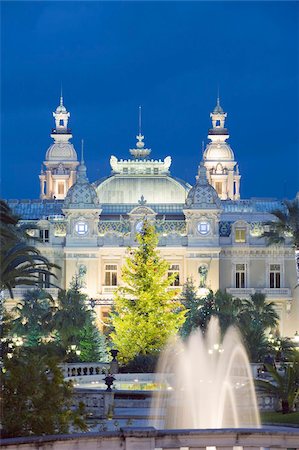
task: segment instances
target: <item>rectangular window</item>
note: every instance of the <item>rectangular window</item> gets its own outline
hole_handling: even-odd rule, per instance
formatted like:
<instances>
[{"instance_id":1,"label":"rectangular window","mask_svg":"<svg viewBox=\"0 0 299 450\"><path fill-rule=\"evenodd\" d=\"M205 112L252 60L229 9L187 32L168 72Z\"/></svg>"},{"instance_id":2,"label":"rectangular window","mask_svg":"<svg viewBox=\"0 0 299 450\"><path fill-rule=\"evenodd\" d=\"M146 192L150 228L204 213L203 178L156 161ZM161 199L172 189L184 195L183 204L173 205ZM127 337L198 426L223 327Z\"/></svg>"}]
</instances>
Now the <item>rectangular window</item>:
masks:
<instances>
[{"instance_id":1,"label":"rectangular window","mask_svg":"<svg viewBox=\"0 0 299 450\"><path fill-rule=\"evenodd\" d=\"M49 242L49 230L47 229L41 229L43 230L39 230L39 238L44 242Z\"/></svg>"},{"instance_id":2,"label":"rectangular window","mask_svg":"<svg viewBox=\"0 0 299 450\"><path fill-rule=\"evenodd\" d=\"M63 195L64 195L64 184L63 182L59 182L58 185L58 194Z\"/></svg>"},{"instance_id":3,"label":"rectangular window","mask_svg":"<svg viewBox=\"0 0 299 450\"><path fill-rule=\"evenodd\" d=\"M235 275L235 287L238 288L245 288L246 277L246 273L245 264L236 264Z\"/></svg>"},{"instance_id":4,"label":"rectangular window","mask_svg":"<svg viewBox=\"0 0 299 450\"><path fill-rule=\"evenodd\" d=\"M222 194L222 182L216 182L215 184L215 188L219 196L220 195Z\"/></svg>"},{"instance_id":5,"label":"rectangular window","mask_svg":"<svg viewBox=\"0 0 299 450\"><path fill-rule=\"evenodd\" d=\"M47 274L40 273L39 276L39 284L40 288L50 288L50 276L51 275Z\"/></svg>"},{"instance_id":6,"label":"rectangular window","mask_svg":"<svg viewBox=\"0 0 299 450\"><path fill-rule=\"evenodd\" d=\"M281 286L281 272L280 265L278 264L270 264L270 283L270 288L280 288Z\"/></svg>"},{"instance_id":7,"label":"rectangular window","mask_svg":"<svg viewBox=\"0 0 299 450\"><path fill-rule=\"evenodd\" d=\"M236 228L235 231L235 242L238 243L245 243L246 241L246 229L244 228Z\"/></svg>"},{"instance_id":8,"label":"rectangular window","mask_svg":"<svg viewBox=\"0 0 299 450\"><path fill-rule=\"evenodd\" d=\"M106 264L105 267L105 286L117 286L117 265L110 264Z\"/></svg>"},{"instance_id":9,"label":"rectangular window","mask_svg":"<svg viewBox=\"0 0 299 450\"><path fill-rule=\"evenodd\" d=\"M178 264L177 264L173 264L169 266L168 275L168 277L173 276L171 275L175 274L175 278L173 282L172 281L171 286L180 286L179 266Z\"/></svg>"}]
</instances>

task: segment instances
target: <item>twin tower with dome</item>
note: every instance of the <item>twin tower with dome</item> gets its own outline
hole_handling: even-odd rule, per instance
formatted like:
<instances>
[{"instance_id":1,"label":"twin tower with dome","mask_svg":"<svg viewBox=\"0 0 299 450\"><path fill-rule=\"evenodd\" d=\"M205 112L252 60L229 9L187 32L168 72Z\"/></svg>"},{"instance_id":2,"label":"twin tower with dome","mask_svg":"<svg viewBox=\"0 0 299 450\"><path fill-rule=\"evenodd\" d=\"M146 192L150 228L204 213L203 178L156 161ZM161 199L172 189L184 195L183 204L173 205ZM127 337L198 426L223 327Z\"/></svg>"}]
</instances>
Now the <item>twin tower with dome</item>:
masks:
<instances>
[{"instance_id":1,"label":"twin tower with dome","mask_svg":"<svg viewBox=\"0 0 299 450\"><path fill-rule=\"evenodd\" d=\"M267 222L274 219L270 212L283 206L282 202L274 199L240 199L240 173L233 151L227 141L229 136L225 123L227 115L222 108L219 100L210 115L212 123L208 133L209 142L204 151L194 186L170 174L171 157L167 156L163 161L150 159L151 150L146 148L140 126L135 149L130 149L131 159L110 158L111 173L101 180L90 182L87 175L82 146L80 162L71 140L72 134L69 125L70 114L67 110L61 96L59 105L53 114L56 123L50 136L54 141L47 151L40 175L40 198L32 200L12 200L8 202L13 210L30 229L30 224L39 226L37 231L32 225L31 233L40 236L39 248L49 259L62 268L57 272L58 282L61 288L68 288L74 276L78 275L82 289L92 300L100 325L105 326L108 314L113 302L113 291L122 283L121 269L127 254L127 247L136 245L136 235L140 230L145 217L153 223L159 235L159 250L161 255L169 264L169 274L176 274L172 289L180 290L188 278L192 278L199 295L204 295L209 288L215 291L220 289L240 298L247 298L255 292L265 293L269 301L273 301L280 317L280 333L292 337L298 328L299 300L296 290L296 270L293 247L287 244L279 247L269 246L261 236ZM50 281L42 274L41 285L55 296L58 291L50 287ZM15 298L23 295L25 288L16 289Z\"/></svg>"}]
</instances>

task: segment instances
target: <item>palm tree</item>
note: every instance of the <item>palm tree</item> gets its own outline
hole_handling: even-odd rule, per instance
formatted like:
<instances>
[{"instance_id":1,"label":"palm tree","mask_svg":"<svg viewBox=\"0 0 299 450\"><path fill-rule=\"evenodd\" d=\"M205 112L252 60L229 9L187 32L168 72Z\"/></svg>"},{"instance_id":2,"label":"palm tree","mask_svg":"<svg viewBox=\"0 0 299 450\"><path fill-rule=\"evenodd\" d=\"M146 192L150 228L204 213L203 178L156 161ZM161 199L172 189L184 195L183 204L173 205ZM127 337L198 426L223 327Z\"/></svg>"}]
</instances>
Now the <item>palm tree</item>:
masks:
<instances>
[{"instance_id":1,"label":"palm tree","mask_svg":"<svg viewBox=\"0 0 299 450\"><path fill-rule=\"evenodd\" d=\"M242 309L243 304L242 300L238 298L234 298L231 294L218 290L215 294L214 299L215 311L215 315L218 317L222 335L224 335L229 326L239 326L239 319L240 313Z\"/></svg>"},{"instance_id":2,"label":"palm tree","mask_svg":"<svg viewBox=\"0 0 299 450\"><path fill-rule=\"evenodd\" d=\"M60 269L57 265L50 263L47 258L41 255L38 249L28 243L28 235L18 228L18 219L13 214L11 210L5 202L1 199L0 204L0 242L1 246L0 251L0 292L7 289L13 299L13 288L17 286L39 286L40 282L40 275L51 276L57 278L52 269Z\"/></svg>"},{"instance_id":3,"label":"palm tree","mask_svg":"<svg viewBox=\"0 0 299 450\"><path fill-rule=\"evenodd\" d=\"M269 394L273 394L277 399L281 400L282 408L282 413L289 413L293 411L296 400L299 398L299 366L298 361L294 360L293 363L285 367L282 372L278 370L274 367L270 365L266 365L268 373L271 377L271 380L257 380L256 383L259 388L264 392Z\"/></svg>"},{"instance_id":4,"label":"palm tree","mask_svg":"<svg viewBox=\"0 0 299 450\"><path fill-rule=\"evenodd\" d=\"M275 216L276 219L277 220L265 223L269 226L269 230L264 232L261 237L265 237L269 244L270 245L277 245L284 244L289 238L295 250L295 255L297 275L297 280L299 280L299 196L297 195L296 199L292 201L287 201L287 200L283 202L284 208L283 210L277 209L270 213Z\"/></svg>"},{"instance_id":5,"label":"palm tree","mask_svg":"<svg viewBox=\"0 0 299 450\"><path fill-rule=\"evenodd\" d=\"M266 302L266 295L261 293L255 293L251 295L249 300L243 300L243 304L242 311L240 315L241 321L245 322L249 320L254 323L261 325L264 330L268 328L272 329L276 327L279 321L279 317L275 309L273 302Z\"/></svg>"}]
</instances>

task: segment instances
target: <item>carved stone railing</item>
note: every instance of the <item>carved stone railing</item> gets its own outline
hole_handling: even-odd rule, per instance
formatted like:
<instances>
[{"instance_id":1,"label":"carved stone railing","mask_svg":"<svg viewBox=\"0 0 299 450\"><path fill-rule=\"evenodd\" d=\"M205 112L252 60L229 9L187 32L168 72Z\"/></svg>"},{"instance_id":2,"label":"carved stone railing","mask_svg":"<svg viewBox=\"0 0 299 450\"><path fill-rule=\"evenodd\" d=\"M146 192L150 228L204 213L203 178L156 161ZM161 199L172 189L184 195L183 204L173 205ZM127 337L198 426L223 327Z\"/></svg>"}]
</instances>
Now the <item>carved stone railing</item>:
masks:
<instances>
[{"instance_id":1,"label":"carved stone railing","mask_svg":"<svg viewBox=\"0 0 299 450\"><path fill-rule=\"evenodd\" d=\"M266 448L270 450L283 450L292 449L299 450L299 428L287 428L235 429L180 430L156 430L151 427L137 428L122 428L118 431L92 433L34 437L6 439L2 440L1 445L3 449L16 450L51 450L82 450L104 449L109 450L154 450L158 448L164 450L179 450L183 447L192 450L205 450L209 447L214 447L218 450L232 450L236 447L243 450L260 450L260 448Z\"/></svg>"},{"instance_id":2,"label":"carved stone railing","mask_svg":"<svg viewBox=\"0 0 299 450\"><path fill-rule=\"evenodd\" d=\"M86 363L82 362L76 363L65 363L60 366L62 370L63 374L65 378L76 377L80 377L95 376L105 374L109 369L110 365L109 363L93 362L95 363L90 362Z\"/></svg>"},{"instance_id":3,"label":"carved stone railing","mask_svg":"<svg viewBox=\"0 0 299 450\"><path fill-rule=\"evenodd\" d=\"M14 297L14 299L17 299L23 297L26 292L32 290L37 289L37 287L24 286L26 287L22 287L14 288L12 289ZM52 297L57 298L59 289L57 288L41 288L45 291L51 295ZM9 292L8 291L4 291L4 298L10 298Z\"/></svg>"},{"instance_id":4,"label":"carved stone railing","mask_svg":"<svg viewBox=\"0 0 299 450\"><path fill-rule=\"evenodd\" d=\"M261 293L265 294L268 298L269 299L281 299L290 300L292 297L290 288L226 288L226 292L234 296L235 297L243 298L247 298L251 295L255 293Z\"/></svg>"},{"instance_id":5,"label":"carved stone railing","mask_svg":"<svg viewBox=\"0 0 299 450\"><path fill-rule=\"evenodd\" d=\"M292 297L291 294L291 289L289 288L264 288L260 290L262 291L260 292L264 293L267 297L272 298L286 298L288 299Z\"/></svg>"},{"instance_id":6,"label":"carved stone railing","mask_svg":"<svg viewBox=\"0 0 299 450\"><path fill-rule=\"evenodd\" d=\"M226 292L236 297L242 298L244 297L246 298L255 293L255 289L253 288L226 288Z\"/></svg>"}]
</instances>

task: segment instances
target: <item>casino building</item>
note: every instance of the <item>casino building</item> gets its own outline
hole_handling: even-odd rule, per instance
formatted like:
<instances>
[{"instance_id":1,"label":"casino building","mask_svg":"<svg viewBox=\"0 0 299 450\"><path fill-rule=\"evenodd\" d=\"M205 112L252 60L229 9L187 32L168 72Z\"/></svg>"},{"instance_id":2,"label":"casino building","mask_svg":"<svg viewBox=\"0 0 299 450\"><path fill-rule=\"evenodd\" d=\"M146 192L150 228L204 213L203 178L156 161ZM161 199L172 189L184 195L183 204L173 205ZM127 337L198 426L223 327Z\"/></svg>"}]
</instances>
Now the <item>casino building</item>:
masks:
<instances>
[{"instance_id":1,"label":"casino building","mask_svg":"<svg viewBox=\"0 0 299 450\"><path fill-rule=\"evenodd\" d=\"M79 276L82 289L91 298L100 324L104 325L109 310L113 301L113 292L121 283L121 269L129 246L136 246L135 235L140 231L144 218L153 222L159 235L159 249L161 256L169 262L169 273L176 273L173 289L181 288L188 277L192 277L200 295L205 293L207 289L221 289L243 299L255 292L265 293L269 301L273 301L280 316L280 331L282 335L292 337L299 328L299 301L294 250L290 245L278 246L268 246L261 236L266 222L273 219L271 211L284 206L280 200L258 198L240 199L240 186L241 176L234 153L228 142L229 135L225 123L227 116L220 105L219 97L215 108L210 115L212 124L208 134L209 142L204 151L193 186L171 174L171 157L167 156L162 160L150 159L151 150L146 148L141 130L137 137L136 148L130 150L131 157L127 159L110 158L111 172L107 177L90 183L88 178L82 148L80 161L71 140L72 135L68 125L70 114L65 107L61 96L59 105L54 113L55 127L50 135L54 141L47 150L40 175L40 198L32 200L7 200L10 206L30 228L31 224L38 225L39 229L30 231L41 239L38 246L44 255L62 268L57 273L59 287L68 288L75 274ZM41 282L52 294L57 295L57 289L50 288L49 279L43 278ZM14 290L16 299L27 289L18 288Z\"/></svg>"}]
</instances>

